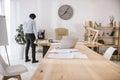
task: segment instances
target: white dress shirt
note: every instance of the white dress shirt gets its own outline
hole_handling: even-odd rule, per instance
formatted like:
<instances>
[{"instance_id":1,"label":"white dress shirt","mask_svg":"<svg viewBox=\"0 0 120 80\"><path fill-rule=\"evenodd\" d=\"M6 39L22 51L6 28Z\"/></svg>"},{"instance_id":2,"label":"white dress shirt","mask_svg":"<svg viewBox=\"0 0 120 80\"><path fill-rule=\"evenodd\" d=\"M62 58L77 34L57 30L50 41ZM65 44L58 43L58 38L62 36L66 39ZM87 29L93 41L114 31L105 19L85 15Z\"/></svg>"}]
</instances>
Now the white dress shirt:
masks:
<instances>
[{"instance_id":1,"label":"white dress shirt","mask_svg":"<svg viewBox=\"0 0 120 80\"><path fill-rule=\"evenodd\" d=\"M37 35L36 24L34 20L30 18L28 20L24 22L23 27L24 34L28 34L26 33L30 34L28 33L34 33L34 34L37 40Z\"/></svg>"}]
</instances>

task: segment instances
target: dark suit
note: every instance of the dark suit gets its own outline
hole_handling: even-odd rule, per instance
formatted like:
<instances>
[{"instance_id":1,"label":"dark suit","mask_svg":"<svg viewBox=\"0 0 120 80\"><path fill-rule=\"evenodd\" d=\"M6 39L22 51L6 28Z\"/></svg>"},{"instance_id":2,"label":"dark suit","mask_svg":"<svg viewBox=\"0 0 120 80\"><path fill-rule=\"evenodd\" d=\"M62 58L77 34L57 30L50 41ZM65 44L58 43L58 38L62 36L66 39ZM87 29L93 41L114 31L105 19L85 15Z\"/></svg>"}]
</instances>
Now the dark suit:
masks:
<instances>
[{"instance_id":1,"label":"dark suit","mask_svg":"<svg viewBox=\"0 0 120 80\"><path fill-rule=\"evenodd\" d=\"M32 51L32 59L35 60L36 60L35 57L35 52L36 44L34 44L35 38L35 37L34 33L28 33L30 34L25 34L26 42L25 57L27 59L29 59L28 54L28 52L31 45Z\"/></svg>"}]
</instances>

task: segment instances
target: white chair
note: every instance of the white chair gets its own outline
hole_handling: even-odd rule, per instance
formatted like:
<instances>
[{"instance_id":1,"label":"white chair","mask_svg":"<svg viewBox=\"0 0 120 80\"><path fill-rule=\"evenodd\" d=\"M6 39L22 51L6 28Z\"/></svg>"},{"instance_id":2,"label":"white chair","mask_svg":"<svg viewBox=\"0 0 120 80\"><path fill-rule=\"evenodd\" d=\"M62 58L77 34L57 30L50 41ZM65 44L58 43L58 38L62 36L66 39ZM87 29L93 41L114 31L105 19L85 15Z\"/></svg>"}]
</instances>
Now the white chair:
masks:
<instances>
[{"instance_id":1,"label":"white chair","mask_svg":"<svg viewBox=\"0 0 120 80\"><path fill-rule=\"evenodd\" d=\"M116 49L117 48L113 48L112 46L108 48L103 55L107 60L111 60L109 59L113 56L112 55Z\"/></svg>"},{"instance_id":2,"label":"white chair","mask_svg":"<svg viewBox=\"0 0 120 80\"><path fill-rule=\"evenodd\" d=\"M1 80L8 80L10 78L17 78L18 80L22 80L20 74L28 71L28 69L23 65L12 65L12 66L5 63L4 59L2 57L0 53L0 74L3 75L3 79Z\"/></svg>"}]
</instances>

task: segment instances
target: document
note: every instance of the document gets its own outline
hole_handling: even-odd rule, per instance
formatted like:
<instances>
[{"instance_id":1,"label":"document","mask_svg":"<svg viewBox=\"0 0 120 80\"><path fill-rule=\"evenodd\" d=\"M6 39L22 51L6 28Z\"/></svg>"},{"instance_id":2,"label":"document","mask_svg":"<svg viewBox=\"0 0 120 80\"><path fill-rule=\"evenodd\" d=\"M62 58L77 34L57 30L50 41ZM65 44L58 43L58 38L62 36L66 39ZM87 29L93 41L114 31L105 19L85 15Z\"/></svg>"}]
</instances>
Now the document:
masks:
<instances>
[{"instance_id":1,"label":"document","mask_svg":"<svg viewBox=\"0 0 120 80\"><path fill-rule=\"evenodd\" d=\"M63 54L64 53L60 53L56 54L52 53L48 55L48 58L73 58L73 54L69 53Z\"/></svg>"},{"instance_id":2,"label":"document","mask_svg":"<svg viewBox=\"0 0 120 80\"><path fill-rule=\"evenodd\" d=\"M48 58L59 58L57 59L62 58L67 58L65 59L70 58L81 58L85 59L88 58L87 55L79 52L69 52L63 53L65 52L60 53L62 52L59 52L55 53L50 53L48 56Z\"/></svg>"},{"instance_id":3,"label":"document","mask_svg":"<svg viewBox=\"0 0 120 80\"><path fill-rule=\"evenodd\" d=\"M74 58L81 58L85 59L86 58L87 59L88 58L86 54L81 54L83 53L79 54L81 53L72 53L74 54Z\"/></svg>"},{"instance_id":4,"label":"document","mask_svg":"<svg viewBox=\"0 0 120 80\"><path fill-rule=\"evenodd\" d=\"M55 53L53 52L64 53L70 53L75 52L79 52L79 50L77 49L61 49L57 48L59 49L53 49L48 52L50 52Z\"/></svg>"}]
</instances>

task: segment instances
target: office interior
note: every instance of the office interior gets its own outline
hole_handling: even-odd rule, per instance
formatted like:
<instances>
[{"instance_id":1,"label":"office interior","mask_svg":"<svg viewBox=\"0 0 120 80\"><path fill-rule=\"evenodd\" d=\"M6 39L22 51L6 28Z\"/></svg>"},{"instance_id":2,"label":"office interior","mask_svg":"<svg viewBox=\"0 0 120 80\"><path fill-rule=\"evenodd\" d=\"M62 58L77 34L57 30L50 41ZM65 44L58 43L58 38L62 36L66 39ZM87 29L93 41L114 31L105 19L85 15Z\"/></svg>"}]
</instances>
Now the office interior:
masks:
<instances>
[{"instance_id":1,"label":"office interior","mask_svg":"<svg viewBox=\"0 0 120 80\"><path fill-rule=\"evenodd\" d=\"M45 30L45 39L55 39L55 29L58 28L64 28L68 29L69 33L69 36L72 36L77 37L79 42L84 42L85 40L85 31L86 33L85 27L91 20L94 27L95 23L95 22L99 24L104 27L109 26L110 26L110 17L114 17L115 25L116 27L120 27L120 0L0 0L0 15L5 15L6 19L8 35L9 44L7 47L10 60L14 59L20 59L20 55L19 55L21 52L20 46L15 40L15 35L17 34L16 30L20 24L24 24L23 23L27 18L28 20L28 15L31 13L35 13L36 15L36 20L35 18L36 23L37 31L41 30ZM62 5L69 5L71 6L73 10L73 14L71 18L67 20L62 19L59 15L58 11L59 9ZM5 52L4 49L4 47L0 47L2 48L0 49L2 53ZM6 54L2 54L6 60L7 60Z\"/></svg>"}]
</instances>

